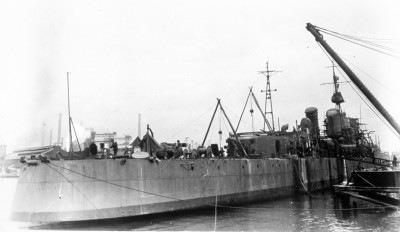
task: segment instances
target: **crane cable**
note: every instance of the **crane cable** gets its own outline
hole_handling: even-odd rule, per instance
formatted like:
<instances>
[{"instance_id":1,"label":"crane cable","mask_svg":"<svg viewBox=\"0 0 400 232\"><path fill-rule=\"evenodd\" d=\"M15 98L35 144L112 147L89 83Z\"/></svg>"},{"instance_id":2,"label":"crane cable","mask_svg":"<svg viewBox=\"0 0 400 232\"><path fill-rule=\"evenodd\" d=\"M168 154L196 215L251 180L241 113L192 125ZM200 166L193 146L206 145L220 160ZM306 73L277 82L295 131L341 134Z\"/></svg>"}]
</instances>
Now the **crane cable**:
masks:
<instances>
[{"instance_id":1,"label":"crane cable","mask_svg":"<svg viewBox=\"0 0 400 232\"><path fill-rule=\"evenodd\" d=\"M357 37L344 34L343 34L315 26L318 31L335 37L355 44L375 51L395 58L400 59L400 57L394 54L400 54L400 50L396 49L373 42L362 39L362 37Z\"/></svg>"},{"instance_id":2,"label":"crane cable","mask_svg":"<svg viewBox=\"0 0 400 232\"><path fill-rule=\"evenodd\" d=\"M397 51L397 49L394 49L386 46L380 45L377 42L378 41L381 41L381 43L386 43L389 41L400 41L397 39L383 39L366 37L362 37L350 35L345 34L336 32L334 31L323 28L316 26L314 27L318 29L319 30L325 32L329 32L335 34L345 37L361 41L369 42L370 43L379 46L377 45L385 47L388 49L395 50ZM370 41L376 41L376 42L377 43L373 42Z\"/></svg>"},{"instance_id":3,"label":"crane cable","mask_svg":"<svg viewBox=\"0 0 400 232\"><path fill-rule=\"evenodd\" d=\"M179 134L190 126L192 125L199 120L204 118L204 114L205 115L211 111L211 109L215 106L211 106L210 108L203 112L200 116L193 120L182 128L183 129L178 130L178 132L177 132L168 138L166 141L168 141L173 138L177 135Z\"/></svg>"}]
</instances>

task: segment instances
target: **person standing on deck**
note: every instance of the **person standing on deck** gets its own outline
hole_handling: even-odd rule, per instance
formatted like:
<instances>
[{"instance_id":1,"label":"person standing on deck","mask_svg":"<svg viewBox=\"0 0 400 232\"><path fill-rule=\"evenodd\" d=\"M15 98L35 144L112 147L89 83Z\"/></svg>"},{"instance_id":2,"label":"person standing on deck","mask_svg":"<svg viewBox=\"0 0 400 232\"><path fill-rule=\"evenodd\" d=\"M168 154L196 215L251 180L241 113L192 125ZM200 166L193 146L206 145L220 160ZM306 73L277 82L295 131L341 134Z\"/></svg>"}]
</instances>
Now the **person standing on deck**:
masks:
<instances>
[{"instance_id":1,"label":"person standing on deck","mask_svg":"<svg viewBox=\"0 0 400 232\"><path fill-rule=\"evenodd\" d=\"M393 166L397 166L397 158L394 154L393 159Z\"/></svg>"},{"instance_id":2,"label":"person standing on deck","mask_svg":"<svg viewBox=\"0 0 400 232\"><path fill-rule=\"evenodd\" d=\"M89 152L92 157L95 157L96 156L98 152L97 145L93 142L92 142L89 147Z\"/></svg>"},{"instance_id":3,"label":"person standing on deck","mask_svg":"<svg viewBox=\"0 0 400 232\"><path fill-rule=\"evenodd\" d=\"M114 139L111 139L111 144L110 149L113 148L114 154L114 156L116 156L118 151L118 146L117 142L114 141Z\"/></svg>"}]
</instances>

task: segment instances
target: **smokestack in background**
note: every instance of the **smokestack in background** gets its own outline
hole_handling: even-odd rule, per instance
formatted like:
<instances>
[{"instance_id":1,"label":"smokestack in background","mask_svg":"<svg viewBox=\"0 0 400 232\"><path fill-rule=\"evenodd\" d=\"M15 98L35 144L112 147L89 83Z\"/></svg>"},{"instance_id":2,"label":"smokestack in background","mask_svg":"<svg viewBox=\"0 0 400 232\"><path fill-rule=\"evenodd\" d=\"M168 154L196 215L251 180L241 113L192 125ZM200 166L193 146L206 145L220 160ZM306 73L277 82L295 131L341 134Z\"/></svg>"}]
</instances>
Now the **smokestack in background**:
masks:
<instances>
[{"instance_id":1,"label":"smokestack in background","mask_svg":"<svg viewBox=\"0 0 400 232\"><path fill-rule=\"evenodd\" d=\"M61 144L61 117L62 117L61 113L59 113L59 117L58 130L57 144Z\"/></svg>"},{"instance_id":2,"label":"smokestack in background","mask_svg":"<svg viewBox=\"0 0 400 232\"><path fill-rule=\"evenodd\" d=\"M50 130L50 136L49 145L52 145L52 130Z\"/></svg>"},{"instance_id":3,"label":"smokestack in background","mask_svg":"<svg viewBox=\"0 0 400 232\"><path fill-rule=\"evenodd\" d=\"M44 136L45 138L45 123L43 123L42 126L43 126L42 129L42 137L41 146L44 146L45 140Z\"/></svg>"}]
</instances>

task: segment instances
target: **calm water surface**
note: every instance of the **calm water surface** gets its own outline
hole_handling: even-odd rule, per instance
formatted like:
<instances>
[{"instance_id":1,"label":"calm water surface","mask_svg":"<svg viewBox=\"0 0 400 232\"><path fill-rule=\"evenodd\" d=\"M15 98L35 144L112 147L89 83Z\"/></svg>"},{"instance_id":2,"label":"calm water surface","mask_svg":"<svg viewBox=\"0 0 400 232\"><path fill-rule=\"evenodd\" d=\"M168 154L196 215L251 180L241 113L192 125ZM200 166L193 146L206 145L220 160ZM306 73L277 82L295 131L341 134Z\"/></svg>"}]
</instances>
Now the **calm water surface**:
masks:
<instances>
[{"instance_id":1,"label":"calm water surface","mask_svg":"<svg viewBox=\"0 0 400 232\"><path fill-rule=\"evenodd\" d=\"M313 193L313 197L304 195L272 201L242 205L235 208L217 208L217 217L215 217L215 209L197 210L124 219L67 223L28 224L10 221L9 216L14 192L18 179L0 179L1 192L0 197L1 208L0 213L0 231L41 230L110 231L123 231L213 231L214 227L218 231L400 231L400 211L386 210L360 200L351 199L349 205L328 191L317 193Z\"/></svg>"}]
</instances>

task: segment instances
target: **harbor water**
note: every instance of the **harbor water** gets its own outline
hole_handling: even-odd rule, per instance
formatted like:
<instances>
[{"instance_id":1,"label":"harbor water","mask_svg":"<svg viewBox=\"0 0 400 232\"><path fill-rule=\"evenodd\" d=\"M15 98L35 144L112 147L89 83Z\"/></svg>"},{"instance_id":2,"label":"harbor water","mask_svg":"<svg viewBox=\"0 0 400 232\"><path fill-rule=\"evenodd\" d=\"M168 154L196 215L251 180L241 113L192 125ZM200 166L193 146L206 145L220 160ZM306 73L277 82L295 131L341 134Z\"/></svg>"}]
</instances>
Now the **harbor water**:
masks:
<instances>
[{"instance_id":1,"label":"harbor water","mask_svg":"<svg viewBox=\"0 0 400 232\"><path fill-rule=\"evenodd\" d=\"M400 231L400 211L387 210L370 203L354 199L347 201L334 195L331 191L318 192L311 195L301 194L288 198L279 199L272 201L259 202L231 207L214 208L153 215L113 220L53 223L38 224L14 222L9 219L13 197L18 180L14 178L0 179L1 190L0 195L1 206L0 215L0 231L39 230L104 231L233 231Z\"/></svg>"}]
</instances>

